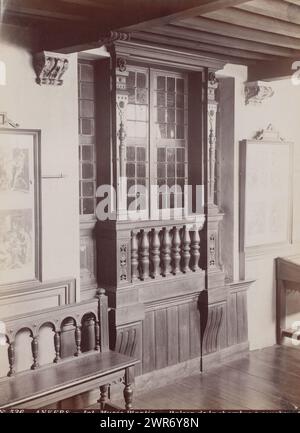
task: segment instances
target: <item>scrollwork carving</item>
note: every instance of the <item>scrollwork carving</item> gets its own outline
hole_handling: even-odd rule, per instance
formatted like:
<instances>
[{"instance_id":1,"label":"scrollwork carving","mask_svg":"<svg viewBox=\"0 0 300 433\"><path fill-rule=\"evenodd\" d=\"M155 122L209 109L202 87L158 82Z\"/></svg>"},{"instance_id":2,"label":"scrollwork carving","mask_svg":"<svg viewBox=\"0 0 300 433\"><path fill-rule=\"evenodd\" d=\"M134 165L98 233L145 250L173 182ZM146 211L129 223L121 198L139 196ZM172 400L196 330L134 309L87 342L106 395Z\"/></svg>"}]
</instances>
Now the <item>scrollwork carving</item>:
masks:
<instances>
[{"instance_id":1,"label":"scrollwork carving","mask_svg":"<svg viewBox=\"0 0 300 433\"><path fill-rule=\"evenodd\" d=\"M43 51L34 55L33 61L34 67L36 74L36 80L37 84L42 85L54 85L59 86L63 85L63 76L69 67L69 63L68 56L64 54Z\"/></svg>"}]
</instances>

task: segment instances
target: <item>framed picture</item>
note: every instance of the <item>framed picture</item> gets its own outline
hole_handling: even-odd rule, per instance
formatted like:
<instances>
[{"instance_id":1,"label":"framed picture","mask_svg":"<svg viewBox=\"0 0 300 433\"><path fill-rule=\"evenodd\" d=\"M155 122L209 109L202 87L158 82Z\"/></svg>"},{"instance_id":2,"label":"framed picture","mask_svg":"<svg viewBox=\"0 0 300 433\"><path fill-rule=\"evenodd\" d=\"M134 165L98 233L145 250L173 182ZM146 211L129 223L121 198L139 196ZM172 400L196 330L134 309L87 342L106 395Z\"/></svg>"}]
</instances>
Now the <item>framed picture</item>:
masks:
<instances>
[{"instance_id":1,"label":"framed picture","mask_svg":"<svg viewBox=\"0 0 300 433\"><path fill-rule=\"evenodd\" d=\"M40 213L40 131L34 130L8 129L0 129L0 284L1 288L16 284L41 281L41 248Z\"/></svg>"},{"instance_id":2,"label":"framed picture","mask_svg":"<svg viewBox=\"0 0 300 433\"><path fill-rule=\"evenodd\" d=\"M240 250L243 251L255 248L263 248L274 245L286 245L291 242L291 226L292 210L291 205L292 169L292 161L293 147L292 143L286 142L276 136L272 139L274 134L273 130L259 140L245 140L240 143L240 181L240 201L241 205L240 224Z\"/></svg>"}]
</instances>

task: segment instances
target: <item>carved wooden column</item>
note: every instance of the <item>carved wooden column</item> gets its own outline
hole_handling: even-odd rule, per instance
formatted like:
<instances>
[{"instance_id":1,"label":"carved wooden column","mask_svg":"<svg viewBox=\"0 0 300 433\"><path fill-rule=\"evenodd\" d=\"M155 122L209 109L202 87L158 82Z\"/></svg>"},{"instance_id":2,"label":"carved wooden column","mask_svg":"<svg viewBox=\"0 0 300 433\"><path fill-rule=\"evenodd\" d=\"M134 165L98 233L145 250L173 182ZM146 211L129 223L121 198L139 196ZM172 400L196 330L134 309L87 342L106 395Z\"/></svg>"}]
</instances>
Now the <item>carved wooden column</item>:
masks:
<instances>
[{"instance_id":1,"label":"carved wooden column","mask_svg":"<svg viewBox=\"0 0 300 433\"><path fill-rule=\"evenodd\" d=\"M170 272L171 254L171 241L168 227L164 227L163 230L162 235L162 239L161 246L162 244L161 253L161 262L162 274L165 278Z\"/></svg>"},{"instance_id":2,"label":"carved wooden column","mask_svg":"<svg viewBox=\"0 0 300 433\"><path fill-rule=\"evenodd\" d=\"M218 187L217 183L216 170L218 147L219 142L217 135L217 117L218 109L217 92L219 84L214 71L208 69L207 78L207 162L207 197L206 204L207 216L206 239L207 262L208 280L208 288L225 287L225 275L222 268L220 249L220 225L224 215L220 210L217 202L216 191Z\"/></svg>"},{"instance_id":3,"label":"carved wooden column","mask_svg":"<svg viewBox=\"0 0 300 433\"><path fill-rule=\"evenodd\" d=\"M118 148L117 149L117 172L116 170L118 188L117 195L117 219L126 219L127 213L127 189L126 166L126 114L128 102L127 80L128 74L126 67L126 60L122 58L117 58L116 61L115 75L116 85L116 120Z\"/></svg>"},{"instance_id":4,"label":"carved wooden column","mask_svg":"<svg viewBox=\"0 0 300 433\"><path fill-rule=\"evenodd\" d=\"M180 270L180 262L181 258L180 253L180 244L181 242L178 228L175 226L172 231L172 247L171 251L172 259L172 272L175 276Z\"/></svg>"},{"instance_id":5,"label":"carved wooden column","mask_svg":"<svg viewBox=\"0 0 300 433\"><path fill-rule=\"evenodd\" d=\"M156 228L153 228L151 232L151 246L150 250L151 268L151 278L155 278L160 275L159 274L160 254L160 241L158 231Z\"/></svg>"},{"instance_id":6,"label":"carved wooden column","mask_svg":"<svg viewBox=\"0 0 300 433\"><path fill-rule=\"evenodd\" d=\"M216 178L215 174L216 170L216 128L216 122L217 116L218 104L216 100L216 91L218 87L218 82L213 72L209 72L208 76L207 89L207 117L208 123L207 127L208 143L208 180L207 178L208 195L207 200L209 208L210 207L218 206L215 203L215 190Z\"/></svg>"}]
</instances>

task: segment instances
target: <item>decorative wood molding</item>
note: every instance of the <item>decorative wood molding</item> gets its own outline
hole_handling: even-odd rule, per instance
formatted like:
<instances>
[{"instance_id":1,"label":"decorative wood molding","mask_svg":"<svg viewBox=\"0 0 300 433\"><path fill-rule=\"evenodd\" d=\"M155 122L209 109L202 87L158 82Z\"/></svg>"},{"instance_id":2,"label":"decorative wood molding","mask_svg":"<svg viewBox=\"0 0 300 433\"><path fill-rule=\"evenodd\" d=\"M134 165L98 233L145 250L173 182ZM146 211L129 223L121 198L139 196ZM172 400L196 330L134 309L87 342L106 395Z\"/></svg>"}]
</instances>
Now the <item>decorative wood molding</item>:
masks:
<instances>
[{"instance_id":1,"label":"decorative wood molding","mask_svg":"<svg viewBox=\"0 0 300 433\"><path fill-rule=\"evenodd\" d=\"M65 54L56 53L47 51L42 51L42 52L35 54L33 58L33 63L36 74L36 80L37 84L42 85L54 85L59 86L63 85L63 77L69 66L68 56Z\"/></svg>"},{"instance_id":2,"label":"decorative wood molding","mask_svg":"<svg viewBox=\"0 0 300 433\"><path fill-rule=\"evenodd\" d=\"M274 95L274 91L270 85L271 84L261 81L252 81L254 82L249 82L245 83L245 103L246 105L251 104L255 105L260 104L266 99L271 97Z\"/></svg>"},{"instance_id":3,"label":"decorative wood molding","mask_svg":"<svg viewBox=\"0 0 300 433\"><path fill-rule=\"evenodd\" d=\"M130 33L117 31L110 31L100 35L99 42L101 45L105 45L108 46L112 44L117 41L129 41L130 39Z\"/></svg>"},{"instance_id":4,"label":"decorative wood molding","mask_svg":"<svg viewBox=\"0 0 300 433\"><path fill-rule=\"evenodd\" d=\"M203 338L203 353L210 353L215 352L219 349L220 341L219 341L221 329L224 324L224 320L226 308L226 303L214 305L209 308L208 315L208 319L206 327Z\"/></svg>"}]
</instances>

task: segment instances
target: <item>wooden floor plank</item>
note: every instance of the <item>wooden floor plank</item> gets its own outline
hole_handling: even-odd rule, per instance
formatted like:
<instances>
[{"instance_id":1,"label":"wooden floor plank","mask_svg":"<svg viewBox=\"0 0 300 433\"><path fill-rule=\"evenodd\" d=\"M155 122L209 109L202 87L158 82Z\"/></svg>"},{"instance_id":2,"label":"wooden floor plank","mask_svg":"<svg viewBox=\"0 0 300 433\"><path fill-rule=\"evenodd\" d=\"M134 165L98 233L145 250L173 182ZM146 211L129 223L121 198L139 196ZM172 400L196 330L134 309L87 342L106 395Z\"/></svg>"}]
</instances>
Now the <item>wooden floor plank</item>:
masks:
<instances>
[{"instance_id":1,"label":"wooden floor plank","mask_svg":"<svg viewBox=\"0 0 300 433\"><path fill-rule=\"evenodd\" d=\"M228 361L214 367L203 373L176 380L173 384L143 393L135 392L134 405L135 409L156 410L252 410L285 410L290 411L300 408L300 348L281 346L273 346L268 348L251 352L238 359Z\"/></svg>"}]
</instances>

